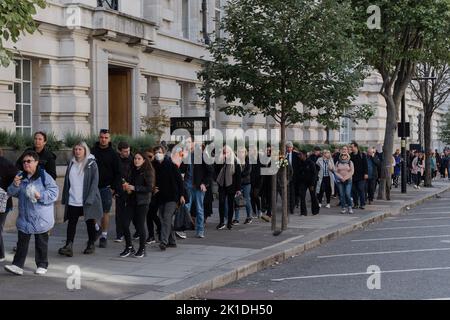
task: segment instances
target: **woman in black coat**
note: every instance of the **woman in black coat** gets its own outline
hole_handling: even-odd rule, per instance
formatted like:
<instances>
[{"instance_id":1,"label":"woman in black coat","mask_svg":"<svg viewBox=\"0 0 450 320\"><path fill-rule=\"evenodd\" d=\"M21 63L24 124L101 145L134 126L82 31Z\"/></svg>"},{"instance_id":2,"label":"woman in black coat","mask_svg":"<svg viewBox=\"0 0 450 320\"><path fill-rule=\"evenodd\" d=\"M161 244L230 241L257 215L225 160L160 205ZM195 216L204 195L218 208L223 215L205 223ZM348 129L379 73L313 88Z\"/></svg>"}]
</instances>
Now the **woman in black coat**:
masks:
<instances>
[{"instance_id":1,"label":"woman in black coat","mask_svg":"<svg viewBox=\"0 0 450 320\"><path fill-rule=\"evenodd\" d=\"M119 255L122 257L126 257L132 254L138 258L142 258L145 254L146 235L145 224L145 220L151 199L152 191L155 179L154 171L151 163L144 152L137 152L134 157L134 164L131 171L129 182L123 183L122 187L124 191L128 193L124 213L122 216L122 223L126 245L124 251ZM132 220L134 221L139 237L139 248L136 253L133 247L129 227Z\"/></svg>"},{"instance_id":2,"label":"woman in black coat","mask_svg":"<svg viewBox=\"0 0 450 320\"><path fill-rule=\"evenodd\" d=\"M234 201L235 197L241 194L241 167L235 158L234 152L229 146L225 146L222 151L219 164L216 164L215 169L217 176L217 183L219 187L219 208L220 222L217 226L216 229L220 230L225 228L224 220L225 212L225 201L227 201L227 228L232 229L232 220L234 211L235 203Z\"/></svg>"},{"instance_id":3,"label":"woman in black coat","mask_svg":"<svg viewBox=\"0 0 450 320\"><path fill-rule=\"evenodd\" d=\"M5 192L10 184L12 183L17 172L17 170L13 163L3 157L3 152L0 148L0 188ZM9 197L6 204L6 212L0 212L0 262L5 261L5 256L4 245L2 236L3 230L7 215L12 209L12 201L11 197Z\"/></svg>"}]
</instances>

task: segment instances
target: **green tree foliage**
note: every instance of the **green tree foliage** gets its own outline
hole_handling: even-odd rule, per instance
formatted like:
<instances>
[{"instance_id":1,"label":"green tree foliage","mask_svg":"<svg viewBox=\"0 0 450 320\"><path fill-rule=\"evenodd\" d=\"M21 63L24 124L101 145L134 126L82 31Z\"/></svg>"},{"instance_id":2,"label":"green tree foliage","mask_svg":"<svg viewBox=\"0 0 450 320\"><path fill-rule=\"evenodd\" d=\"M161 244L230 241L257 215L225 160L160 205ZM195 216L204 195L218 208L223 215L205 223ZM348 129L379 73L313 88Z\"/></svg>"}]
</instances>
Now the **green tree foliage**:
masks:
<instances>
[{"instance_id":1,"label":"green tree foliage","mask_svg":"<svg viewBox=\"0 0 450 320\"><path fill-rule=\"evenodd\" d=\"M354 36L353 23L351 19L352 11L349 2L339 3L333 0L312 1L308 0L230 0L226 6L221 28L226 36L213 41L209 47L212 59L198 75L204 83L202 90L204 98L209 92L214 97L223 97L227 105L220 110L228 114L243 116L261 114L272 117L279 123L281 130L281 145L284 149L286 126L310 120L316 120L330 128L336 128L346 109L354 109L352 102L365 76L365 69ZM282 174L284 181L282 187L283 218L282 229L286 228L287 216L286 175ZM368 117L372 115L370 108L364 107L366 111L361 113ZM239 104L233 104L237 100Z\"/></svg>"},{"instance_id":2,"label":"green tree foliage","mask_svg":"<svg viewBox=\"0 0 450 320\"><path fill-rule=\"evenodd\" d=\"M375 2L371 0L352 0L354 11L355 30L358 35L365 62L381 74L383 81L380 93L385 99L387 107L387 117L383 150L384 154L392 154L399 113L399 108L402 97L411 81L418 63L430 61L447 60L449 55L450 18L450 6L448 0L400 0L396 1L386 0L379 0ZM389 188L385 182L390 183L389 171L385 169L382 173L379 198L386 190L386 198L389 199ZM378 20L380 28L371 28L371 22ZM388 168L389 157L384 157L383 168ZM377 10L369 10L375 3Z\"/></svg>"},{"instance_id":3,"label":"green tree foliage","mask_svg":"<svg viewBox=\"0 0 450 320\"><path fill-rule=\"evenodd\" d=\"M36 14L36 7L45 8L46 4L45 0L0 0L0 65L4 67L8 66L12 58L13 52L5 47L5 42L10 40L15 44L19 39L21 34L26 32L31 34L35 32L37 28L37 25L33 19L33 15Z\"/></svg>"}]
</instances>

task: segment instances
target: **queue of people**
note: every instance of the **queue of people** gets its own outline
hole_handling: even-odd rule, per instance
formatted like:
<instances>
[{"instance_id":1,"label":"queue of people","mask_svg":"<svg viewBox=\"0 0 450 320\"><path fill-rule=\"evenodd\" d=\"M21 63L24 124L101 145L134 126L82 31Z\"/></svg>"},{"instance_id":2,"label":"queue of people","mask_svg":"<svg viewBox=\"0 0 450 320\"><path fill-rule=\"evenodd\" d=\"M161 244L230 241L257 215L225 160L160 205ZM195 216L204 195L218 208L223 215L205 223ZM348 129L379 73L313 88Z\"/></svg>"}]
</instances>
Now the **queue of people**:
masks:
<instances>
[{"instance_id":1,"label":"queue of people","mask_svg":"<svg viewBox=\"0 0 450 320\"><path fill-rule=\"evenodd\" d=\"M72 148L72 156L65 173L61 201L64 206L64 220L67 224L65 245L57 250L60 255L66 257L74 257L74 243L78 221L82 216L86 226L88 237L83 254L95 254L97 239L99 248L106 248L112 200L115 200L116 243L124 242L124 249L117 256L143 258L146 254L146 246L158 242L160 250L177 247L177 238L186 239L186 233L173 228L174 214L181 208L187 211L192 217L196 238L205 238L205 220L212 214L214 185L218 185L219 220L216 230L231 229L240 222L240 210L245 209L245 224L249 224L257 217L269 222L272 214L272 186L276 183L277 196L281 194L282 172L286 173L289 212L293 215L298 207L301 216L308 216L306 194L309 193L312 215L319 215L321 208L330 209L332 197L338 196L342 214L353 214L355 209L365 209L366 202L372 204L381 173L382 153L371 146L366 153L361 151L358 144L354 142L332 152L316 146L310 154L304 150L295 150L292 142L288 142L281 160L285 160L286 171L279 170L275 177L262 174L262 170L271 166L271 145L260 151L255 145L239 147L236 153L230 146L225 145L219 151L216 164L207 164L204 158L205 146L189 139L184 142L184 148L176 147L169 151L164 144L132 154L129 144L125 141L119 142L117 151L113 149L109 130L101 129L97 143L91 148L82 140ZM34 147L24 151L14 166L0 154L0 261L6 260L2 234L7 214L12 210L11 196L18 198L18 217L17 221L18 239L12 264L5 266L5 270L18 275L22 275L31 235L35 237L36 274L46 274L48 266L48 250L49 232L54 226L54 205L60 192L56 183L56 156L46 147L47 137L44 132L36 132L34 136ZM407 160L412 182L418 189L424 173L425 162L423 153L412 151ZM439 171L444 178L449 171L441 168L449 165L450 151L446 150L443 155L433 154L431 164L435 177ZM389 163L394 188L398 185L398 169L402 160L397 150ZM136 231L133 236L129 230L132 222ZM138 241L138 248L134 247L133 240Z\"/></svg>"}]
</instances>

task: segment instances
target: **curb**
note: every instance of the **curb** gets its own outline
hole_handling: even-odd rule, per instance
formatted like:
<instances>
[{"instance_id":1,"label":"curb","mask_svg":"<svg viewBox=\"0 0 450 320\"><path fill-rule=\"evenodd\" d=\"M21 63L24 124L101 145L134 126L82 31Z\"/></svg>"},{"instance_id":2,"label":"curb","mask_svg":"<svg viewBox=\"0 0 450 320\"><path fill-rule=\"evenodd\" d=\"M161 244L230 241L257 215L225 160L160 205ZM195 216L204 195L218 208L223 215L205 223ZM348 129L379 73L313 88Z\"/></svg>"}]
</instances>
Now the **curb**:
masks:
<instances>
[{"instance_id":1,"label":"curb","mask_svg":"<svg viewBox=\"0 0 450 320\"><path fill-rule=\"evenodd\" d=\"M201 296L212 290L219 288L266 268L274 264L282 262L288 259L301 254L320 245L349 233L363 228L373 223L380 222L389 217L407 214L408 210L421 204L426 201L450 190L450 184L443 189L434 192L423 197L405 202L400 207L388 209L390 211L375 211L350 223L346 223L326 229L316 231L306 236L287 243L281 244L277 247L264 250L255 254L227 264L211 272L212 279L204 280L204 276L198 275L184 281L182 285L191 284L188 288L181 288L181 284L175 284L164 289L164 292L159 292L158 297L163 300L185 300ZM148 294L144 294L134 297L134 299L146 299L146 296L150 298L153 294L149 292ZM293 246L291 245L296 242L299 243Z\"/></svg>"}]
</instances>

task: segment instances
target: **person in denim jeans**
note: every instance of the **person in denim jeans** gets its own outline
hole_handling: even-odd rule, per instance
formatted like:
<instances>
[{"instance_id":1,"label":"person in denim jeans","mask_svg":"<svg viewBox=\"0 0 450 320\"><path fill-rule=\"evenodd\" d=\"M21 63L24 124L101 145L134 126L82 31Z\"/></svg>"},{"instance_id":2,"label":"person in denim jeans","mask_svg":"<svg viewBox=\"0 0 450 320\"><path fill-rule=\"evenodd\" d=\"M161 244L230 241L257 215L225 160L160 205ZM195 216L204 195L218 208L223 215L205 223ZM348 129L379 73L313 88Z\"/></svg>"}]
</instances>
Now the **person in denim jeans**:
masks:
<instances>
[{"instance_id":1,"label":"person in denim jeans","mask_svg":"<svg viewBox=\"0 0 450 320\"><path fill-rule=\"evenodd\" d=\"M184 174L184 186L187 192L189 199L186 199L186 208L190 211L193 204L195 201L196 217L196 225L195 229L197 238L204 238L204 200L207 188L210 188L213 174L213 169L210 165L206 164L203 158L203 151L200 145L196 145L190 138L186 140L187 156L180 168L181 173Z\"/></svg>"},{"instance_id":2,"label":"person in denim jeans","mask_svg":"<svg viewBox=\"0 0 450 320\"><path fill-rule=\"evenodd\" d=\"M252 222L252 217L251 194L251 170L252 168L249 162L249 157L248 159L247 151L245 147L238 148L237 158L240 164L241 168L241 191L245 199L246 217L244 224L248 224ZM237 206L235 209L235 220L232 221L233 224L239 224L240 212L239 208Z\"/></svg>"},{"instance_id":3,"label":"person in denim jeans","mask_svg":"<svg viewBox=\"0 0 450 320\"><path fill-rule=\"evenodd\" d=\"M343 214L347 213L347 207L348 209L348 213L353 214L351 198L352 184L352 177L354 173L354 167L352 162L348 153L342 152L335 166L335 172L337 184L339 190L340 198L340 202L342 210L341 213Z\"/></svg>"}]
</instances>

